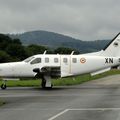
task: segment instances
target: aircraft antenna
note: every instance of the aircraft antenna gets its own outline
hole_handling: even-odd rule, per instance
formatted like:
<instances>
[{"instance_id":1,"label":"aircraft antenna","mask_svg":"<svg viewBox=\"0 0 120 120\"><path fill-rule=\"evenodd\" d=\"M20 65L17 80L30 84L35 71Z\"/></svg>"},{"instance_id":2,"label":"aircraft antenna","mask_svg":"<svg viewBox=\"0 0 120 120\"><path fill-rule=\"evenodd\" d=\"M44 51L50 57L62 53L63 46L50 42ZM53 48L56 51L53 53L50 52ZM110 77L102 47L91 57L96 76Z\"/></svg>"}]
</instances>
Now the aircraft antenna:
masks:
<instances>
[{"instance_id":1,"label":"aircraft antenna","mask_svg":"<svg viewBox=\"0 0 120 120\"><path fill-rule=\"evenodd\" d=\"M47 51L45 50L43 54L45 55Z\"/></svg>"},{"instance_id":2,"label":"aircraft antenna","mask_svg":"<svg viewBox=\"0 0 120 120\"><path fill-rule=\"evenodd\" d=\"M72 51L71 54L72 56L74 53L74 51Z\"/></svg>"}]
</instances>

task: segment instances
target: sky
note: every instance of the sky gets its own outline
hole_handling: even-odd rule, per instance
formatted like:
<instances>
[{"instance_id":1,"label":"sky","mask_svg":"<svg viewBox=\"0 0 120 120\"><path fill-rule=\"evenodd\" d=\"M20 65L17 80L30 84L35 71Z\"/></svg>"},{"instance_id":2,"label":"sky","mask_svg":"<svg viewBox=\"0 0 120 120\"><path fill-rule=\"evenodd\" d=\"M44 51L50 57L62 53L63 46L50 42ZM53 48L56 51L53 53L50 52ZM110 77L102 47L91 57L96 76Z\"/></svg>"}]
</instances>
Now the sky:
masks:
<instances>
[{"instance_id":1,"label":"sky","mask_svg":"<svg viewBox=\"0 0 120 120\"><path fill-rule=\"evenodd\" d=\"M112 39L119 31L120 33L120 0L0 0L0 33L19 33L28 31L39 30L43 30L50 31L66 35L83 40L88 40L86 41L93 40L108 39Z\"/></svg>"}]
</instances>

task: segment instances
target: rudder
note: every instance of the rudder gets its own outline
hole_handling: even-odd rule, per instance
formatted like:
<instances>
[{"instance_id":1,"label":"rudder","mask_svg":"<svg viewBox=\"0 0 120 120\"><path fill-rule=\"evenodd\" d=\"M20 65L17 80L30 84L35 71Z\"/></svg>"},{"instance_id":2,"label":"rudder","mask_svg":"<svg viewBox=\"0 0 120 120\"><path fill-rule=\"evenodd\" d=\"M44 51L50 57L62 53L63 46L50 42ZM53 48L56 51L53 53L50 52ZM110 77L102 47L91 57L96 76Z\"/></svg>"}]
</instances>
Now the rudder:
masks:
<instances>
[{"instance_id":1,"label":"rudder","mask_svg":"<svg viewBox=\"0 0 120 120\"><path fill-rule=\"evenodd\" d=\"M111 41L103 50L104 55L115 57L120 56L120 33L118 33Z\"/></svg>"}]
</instances>

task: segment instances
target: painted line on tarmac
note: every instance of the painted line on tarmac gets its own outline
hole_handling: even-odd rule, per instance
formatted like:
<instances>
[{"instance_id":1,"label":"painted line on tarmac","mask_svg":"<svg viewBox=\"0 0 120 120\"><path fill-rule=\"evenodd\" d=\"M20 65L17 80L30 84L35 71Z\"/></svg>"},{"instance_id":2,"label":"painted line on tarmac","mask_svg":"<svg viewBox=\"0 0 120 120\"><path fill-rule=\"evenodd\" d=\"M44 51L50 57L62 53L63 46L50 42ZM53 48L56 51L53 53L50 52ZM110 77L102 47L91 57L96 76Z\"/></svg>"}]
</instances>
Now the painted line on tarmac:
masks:
<instances>
[{"instance_id":1,"label":"painted line on tarmac","mask_svg":"<svg viewBox=\"0 0 120 120\"><path fill-rule=\"evenodd\" d=\"M50 118L47 120L53 120L65 113L69 111L70 110L66 109L65 110L61 112Z\"/></svg>"},{"instance_id":2,"label":"painted line on tarmac","mask_svg":"<svg viewBox=\"0 0 120 120\"><path fill-rule=\"evenodd\" d=\"M69 111L110 111L108 110L115 111L120 111L120 108L81 108L79 109L66 109L59 113L48 119L49 120L55 120L55 119Z\"/></svg>"},{"instance_id":3,"label":"painted line on tarmac","mask_svg":"<svg viewBox=\"0 0 120 120\"><path fill-rule=\"evenodd\" d=\"M1 94L0 95L1 98L14 97L61 97L59 96L64 97L72 97L70 96L74 97L72 96L77 97L90 96L103 96L103 95L107 96L111 96L111 94L61 94L57 95L59 94L51 95L44 95L40 94L42 95L38 94L34 95L28 94L10 94L12 95L8 94L3 94L5 95ZM119 96L120 94L116 94L113 96Z\"/></svg>"},{"instance_id":4,"label":"painted line on tarmac","mask_svg":"<svg viewBox=\"0 0 120 120\"><path fill-rule=\"evenodd\" d=\"M78 109L66 109L69 111L109 111L107 110L116 111L120 111L120 108L82 108Z\"/></svg>"}]
</instances>

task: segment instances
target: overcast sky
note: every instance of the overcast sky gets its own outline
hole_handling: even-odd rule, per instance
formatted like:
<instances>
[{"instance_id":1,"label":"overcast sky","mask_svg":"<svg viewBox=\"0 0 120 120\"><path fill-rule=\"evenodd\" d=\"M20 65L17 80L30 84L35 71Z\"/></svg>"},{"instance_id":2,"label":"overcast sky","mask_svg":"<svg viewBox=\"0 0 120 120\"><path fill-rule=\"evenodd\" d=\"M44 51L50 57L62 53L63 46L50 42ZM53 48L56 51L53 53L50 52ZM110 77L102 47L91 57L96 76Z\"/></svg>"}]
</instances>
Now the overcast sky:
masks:
<instances>
[{"instance_id":1,"label":"overcast sky","mask_svg":"<svg viewBox=\"0 0 120 120\"><path fill-rule=\"evenodd\" d=\"M105 39L113 38L119 31L120 33L120 0L0 0L0 32L3 33L14 33L27 31L38 30L44 30L51 31L67 35L84 40L88 40Z\"/></svg>"}]
</instances>

